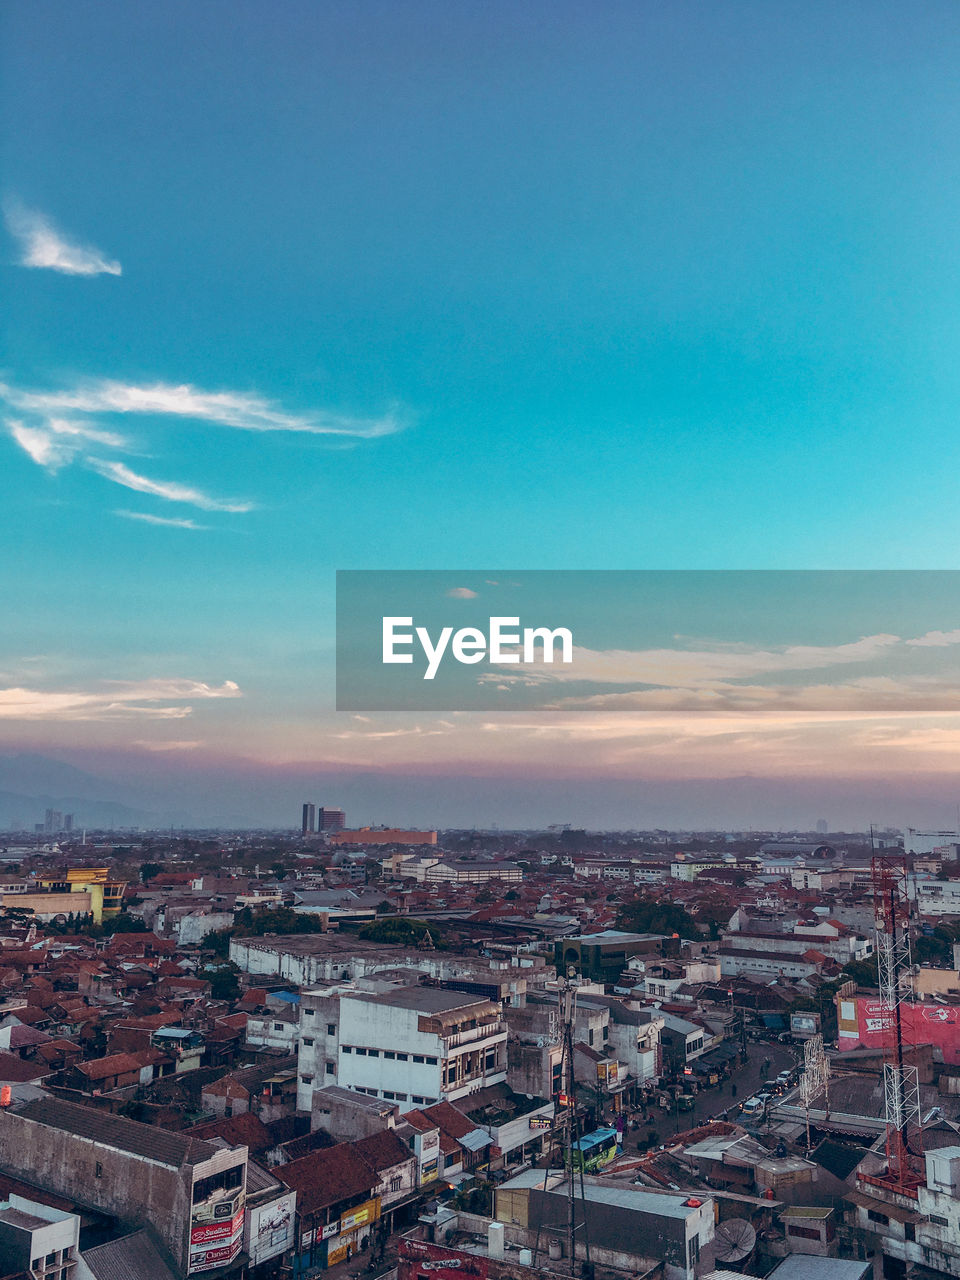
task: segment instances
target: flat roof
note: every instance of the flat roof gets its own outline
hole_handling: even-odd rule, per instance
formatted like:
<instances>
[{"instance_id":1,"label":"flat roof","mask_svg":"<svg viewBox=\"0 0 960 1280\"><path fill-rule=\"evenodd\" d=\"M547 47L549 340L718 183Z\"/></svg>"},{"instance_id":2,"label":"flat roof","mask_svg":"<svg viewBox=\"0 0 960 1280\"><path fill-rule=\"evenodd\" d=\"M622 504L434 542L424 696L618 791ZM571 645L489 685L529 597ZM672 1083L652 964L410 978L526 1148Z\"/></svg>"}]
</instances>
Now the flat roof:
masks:
<instances>
[{"instance_id":1,"label":"flat roof","mask_svg":"<svg viewBox=\"0 0 960 1280\"><path fill-rule=\"evenodd\" d=\"M358 998L375 1003L417 1010L427 1013L441 1013L483 1004L491 1004L490 1000L486 997L448 989L419 986L399 989L381 994L350 993L350 998Z\"/></svg>"},{"instance_id":2,"label":"flat roof","mask_svg":"<svg viewBox=\"0 0 960 1280\"><path fill-rule=\"evenodd\" d=\"M872 1272L873 1260L855 1261L801 1254L794 1254L787 1257L774 1268L766 1280L859 1280Z\"/></svg>"},{"instance_id":3,"label":"flat roof","mask_svg":"<svg viewBox=\"0 0 960 1280\"><path fill-rule=\"evenodd\" d=\"M675 1195L632 1187L617 1187L601 1184L590 1178L583 1178L584 1198L594 1203L611 1205L653 1215L685 1220L696 1207L687 1205L685 1201L691 1197L690 1193ZM544 1189L544 1170L530 1169L500 1184L500 1190L527 1189L545 1190L554 1194L566 1194L566 1175L558 1174L548 1180ZM711 1196L695 1195L702 1205L710 1204Z\"/></svg>"}]
</instances>

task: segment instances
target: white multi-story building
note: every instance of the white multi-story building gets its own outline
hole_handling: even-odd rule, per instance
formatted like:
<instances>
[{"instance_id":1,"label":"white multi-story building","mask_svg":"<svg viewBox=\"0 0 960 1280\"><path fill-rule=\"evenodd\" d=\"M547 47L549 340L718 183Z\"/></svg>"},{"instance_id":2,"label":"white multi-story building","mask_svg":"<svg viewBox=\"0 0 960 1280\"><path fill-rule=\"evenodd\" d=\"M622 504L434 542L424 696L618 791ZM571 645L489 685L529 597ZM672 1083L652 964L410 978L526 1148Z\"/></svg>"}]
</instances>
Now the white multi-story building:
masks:
<instances>
[{"instance_id":1,"label":"white multi-story building","mask_svg":"<svg viewBox=\"0 0 960 1280\"><path fill-rule=\"evenodd\" d=\"M912 876L908 884L908 891L915 899L918 914L932 916L949 916L960 915L960 881L922 880Z\"/></svg>"},{"instance_id":2,"label":"white multi-story building","mask_svg":"<svg viewBox=\"0 0 960 1280\"><path fill-rule=\"evenodd\" d=\"M507 1029L498 1001L435 987L410 987L373 995L352 988L332 987L302 992L298 1065L298 1110L311 1111L313 1089L333 1084L392 1102L403 1112L442 1100L454 1101L507 1078Z\"/></svg>"}]
</instances>

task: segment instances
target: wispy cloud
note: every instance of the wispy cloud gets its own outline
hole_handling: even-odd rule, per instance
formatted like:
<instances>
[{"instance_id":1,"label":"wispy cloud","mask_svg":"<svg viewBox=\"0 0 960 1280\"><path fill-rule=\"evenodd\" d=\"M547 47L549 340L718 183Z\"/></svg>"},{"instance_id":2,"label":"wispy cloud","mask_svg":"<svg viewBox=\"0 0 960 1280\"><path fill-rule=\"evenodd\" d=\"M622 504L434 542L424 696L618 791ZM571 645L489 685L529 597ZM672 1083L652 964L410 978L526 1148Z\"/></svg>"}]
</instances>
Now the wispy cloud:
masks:
<instances>
[{"instance_id":1,"label":"wispy cloud","mask_svg":"<svg viewBox=\"0 0 960 1280\"><path fill-rule=\"evenodd\" d=\"M8 386L2 388L2 394L15 408L46 415L64 412L138 414L180 417L243 430L262 432L287 432L372 438L397 432L404 423L395 411L377 417L365 418L329 411L316 411L299 414L287 412L255 393L231 391L206 392L187 384L140 384L101 379L61 391L27 391Z\"/></svg>"},{"instance_id":2,"label":"wispy cloud","mask_svg":"<svg viewBox=\"0 0 960 1280\"><path fill-rule=\"evenodd\" d=\"M495 672L481 678L489 682L565 682L697 687L721 679L738 679L796 671L805 671L866 662L878 659L903 643L896 635L877 634L833 646L789 646L762 648L745 644L721 644L688 649L614 650L594 650L579 646L574 647L572 664L545 664L540 660L531 664L511 664L511 673Z\"/></svg>"},{"instance_id":3,"label":"wispy cloud","mask_svg":"<svg viewBox=\"0 0 960 1280\"><path fill-rule=\"evenodd\" d=\"M188 700L242 697L239 687L233 680L218 686L187 679L153 679L139 682L104 682L93 690L45 690L22 687L0 689L0 720L105 721L135 717L166 720L188 718L194 709Z\"/></svg>"},{"instance_id":4,"label":"wispy cloud","mask_svg":"<svg viewBox=\"0 0 960 1280\"><path fill-rule=\"evenodd\" d=\"M114 432L100 430L85 424L61 418L50 418L41 426L30 426L20 420L7 420L6 424L9 434L33 461L51 471L55 471L74 460L78 455L83 453L88 443L92 443L115 448L127 448L128 444L124 437Z\"/></svg>"},{"instance_id":5,"label":"wispy cloud","mask_svg":"<svg viewBox=\"0 0 960 1280\"><path fill-rule=\"evenodd\" d=\"M88 277L103 274L122 275L121 263L108 258L98 249L72 241L57 229L49 217L37 211L29 209L16 201L8 201L4 209L5 222L9 231L19 243L21 251L20 265L32 268L49 269L64 274Z\"/></svg>"},{"instance_id":6,"label":"wispy cloud","mask_svg":"<svg viewBox=\"0 0 960 1280\"><path fill-rule=\"evenodd\" d=\"M239 502L214 498L195 488L174 482L153 480L134 472L121 462L89 458L88 465L100 475L127 488L161 498L165 500L193 505L203 510L236 513L250 512L255 505L248 502Z\"/></svg>"},{"instance_id":7,"label":"wispy cloud","mask_svg":"<svg viewBox=\"0 0 960 1280\"><path fill-rule=\"evenodd\" d=\"M151 525L191 530L196 531L205 530L210 527L198 524L191 518L173 518L156 516L151 514L118 509L113 512L119 517L143 522Z\"/></svg>"},{"instance_id":8,"label":"wispy cloud","mask_svg":"<svg viewBox=\"0 0 960 1280\"><path fill-rule=\"evenodd\" d=\"M449 590L446 594L449 598L460 599L472 599L477 598L477 592L467 587L457 587Z\"/></svg>"}]
</instances>

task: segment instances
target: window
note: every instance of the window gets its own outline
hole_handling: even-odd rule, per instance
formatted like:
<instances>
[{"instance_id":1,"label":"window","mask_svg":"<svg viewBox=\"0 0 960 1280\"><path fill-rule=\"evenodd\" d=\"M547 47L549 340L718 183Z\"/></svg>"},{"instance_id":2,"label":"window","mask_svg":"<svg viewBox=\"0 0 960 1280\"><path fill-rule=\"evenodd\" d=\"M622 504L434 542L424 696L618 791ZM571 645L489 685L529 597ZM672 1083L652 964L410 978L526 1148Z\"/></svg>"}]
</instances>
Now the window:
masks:
<instances>
[{"instance_id":1,"label":"window","mask_svg":"<svg viewBox=\"0 0 960 1280\"><path fill-rule=\"evenodd\" d=\"M904 1223L904 1235L906 1241L915 1241L916 1238L915 1227L914 1223Z\"/></svg>"},{"instance_id":2,"label":"window","mask_svg":"<svg viewBox=\"0 0 960 1280\"><path fill-rule=\"evenodd\" d=\"M815 1240L821 1240L820 1232L816 1229L790 1224L787 1227L787 1235L792 1236Z\"/></svg>"},{"instance_id":3,"label":"window","mask_svg":"<svg viewBox=\"0 0 960 1280\"><path fill-rule=\"evenodd\" d=\"M412 1095L412 1101L416 1104L422 1104L425 1102L425 1098L420 1095Z\"/></svg>"},{"instance_id":4,"label":"window","mask_svg":"<svg viewBox=\"0 0 960 1280\"><path fill-rule=\"evenodd\" d=\"M931 1214L928 1215L930 1223L941 1226L949 1226L949 1219L938 1215Z\"/></svg>"},{"instance_id":5,"label":"window","mask_svg":"<svg viewBox=\"0 0 960 1280\"><path fill-rule=\"evenodd\" d=\"M303 1017L315 1017L315 1010L306 1007L303 1011Z\"/></svg>"},{"instance_id":6,"label":"window","mask_svg":"<svg viewBox=\"0 0 960 1280\"><path fill-rule=\"evenodd\" d=\"M396 1057L398 1061L407 1061L409 1055L404 1052L397 1052Z\"/></svg>"},{"instance_id":7,"label":"window","mask_svg":"<svg viewBox=\"0 0 960 1280\"><path fill-rule=\"evenodd\" d=\"M397 1055L396 1055L395 1051L384 1050L383 1055L385 1059L395 1059Z\"/></svg>"},{"instance_id":8,"label":"window","mask_svg":"<svg viewBox=\"0 0 960 1280\"><path fill-rule=\"evenodd\" d=\"M314 1039L309 1037L303 1037L302 1043L304 1046L311 1047L314 1045Z\"/></svg>"},{"instance_id":9,"label":"window","mask_svg":"<svg viewBox=\"0 0 960 1280\"><path fill-rule=\"evenodd\" d=\"M348 1054L352 1052L352 1046L341 1046L342 1052Z\"/></svg>"},{"instance_id":10,"label":"window","mask_svg":"<svg viewBox=\"0 0 960 1280\"><path fill-rule=\"evenodd\" d=\"M867 1215L869 1220L882 1225L888 1225L889 1219L887 1215L877 1211L870 1209Z\"/></svg>"},{"instance_id":11,"label":"window","mask_svg":"<svg viewBox=\"0 0 960 1280\"><path fill-rule=\"evenodd\" d=\"M95 1176L98 1178L102 1177L103 1173L103 1167L101 1162L96 1162L95 1169Z\"/></svg>"},{"instance_id":12,"label":"window","mask_svg":"<svg viewBox=\"0 0 960 1280\"><path fill-rule=\"evenodd\" d=\"M280 1022L273 1022L273 1029L276 1031L283 1031L284 1024Z\"/></svg>"},{"instance_id":13,"label":"window","mask_svg":"<svg viewBox=\"0 0 960 1280\"><path fill-rule=\"evenodd\" d=\"M359 1056L366 1056L368 1052L366 1048L358 1047L355 1049L355 1053Z\"/></svg>"},{"instance_id":14,"label":"window","mask_svg":"<svg viewBox=\"0 0 960 1280\"><path fill-rule=\"evenodd\" d=\"M314 1077L310 1074L300 1076L301 1082L306 1085L312 1084Z\"/></svg>"},{"instance_id":15,"label":"window","mask_svg":"<svg viewBox=\"0 0 960 1280\"><path fill-rule=\"evenodd\" d=\"M430 1065L437 1065L438 1059L434 1056L426 1056L426 1063Z\"/></svg>"},{"instance_id":16,"label":"window","mask_svg":"<svg viewBox=\"0 0 960 1280\"><path fill-rule=\"evenodd\" d=\"M700 1255L699 1236L695 1234L688 1242L688 1268L691 1269L695 1268L699 1260Z\"/></svg>"},{"instance_id":17,"label":"window","mask_svg":"<svg viewBox=\"0 0 960 1280\"><path fill-rule=\"evenodd\" d=\"M594 1041L594 1030L590 1029L588 1033L588 1045L593 1047Z\"/></svg>"},{"instance_id":18,"label":"window","mask_svg":"<svg viewBox=\"0 0 960 1280\"><path fill-rule=\"evenodd\" d=\"M391 1192L397 1192L401 1189L402 1183L402 1176L396 1176L391 1179L389 1186Z\"/></svg>"},{"instance_id":19,"label":"window","mask_svg":"<svg viewBox=\"0 0 960 1280\"><path fill-rule=\"evenodd\" d=\"M424 1055L413 1054L413 1062L423 1064L425 1060Z\"/></svg>"},{"instance_id":20,"label":"window","mask_svg":"<svg viewBox=\"0 0 960 1280\"><path fill-rule=\"evenodd\" d=\"M336 1024L327 1024L327 1034L333 1036L336 1032Z\"/></svg>"},{"instance_id":21,"label":"window","mask_svg":"<svg viewBox=\"0 0 960 1280\"><path fill-rule=\"evenodd\" d=\"M366 1051L370 1057L379 1057L381 1052L377 1049L370 1049Z\"/></svg>"},{"instance_id":22,"label":"window","mask_svg":"<svg viewBox=\"0 0 960 1280\"><path fill-rule=\"evenodd\" d=\"M329 1061L325 1062L325 1074L330 1075L334 1075L334 1063Z\"/></svg>"}]
</instances>

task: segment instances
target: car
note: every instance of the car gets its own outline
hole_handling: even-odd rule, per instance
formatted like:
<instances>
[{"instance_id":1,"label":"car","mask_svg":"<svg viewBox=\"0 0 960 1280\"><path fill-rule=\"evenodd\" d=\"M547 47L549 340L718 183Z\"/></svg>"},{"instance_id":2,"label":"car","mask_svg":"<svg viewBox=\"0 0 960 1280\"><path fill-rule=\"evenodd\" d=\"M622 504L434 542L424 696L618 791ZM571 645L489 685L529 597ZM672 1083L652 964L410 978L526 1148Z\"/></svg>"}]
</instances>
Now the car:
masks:
<instances>
[{"instance_id":1,"label":"car","mask_svg":"<svg viewBox=\"0 0 960 1280\"><path fill-rule=\"evenodd\" d=\"M784 1084L788 1083L792 1079L793 1073L789 1068L780 1072L777 1077L777 1081Z\"/></svg>"},{"instance_id":2,"label":"car","mask_svg":"<svg viewBox=\"0 0 960 1280\"><path fill-rule=\"evenodd\" d=\"M759 1097L754 1096L744 1101L741 1108L741 1114L746 1117L760 1114L763 1110L764 1104Z\"/></svg>"}]
</instances>

